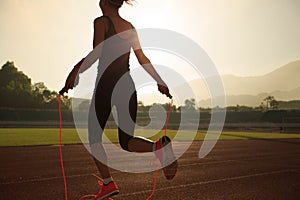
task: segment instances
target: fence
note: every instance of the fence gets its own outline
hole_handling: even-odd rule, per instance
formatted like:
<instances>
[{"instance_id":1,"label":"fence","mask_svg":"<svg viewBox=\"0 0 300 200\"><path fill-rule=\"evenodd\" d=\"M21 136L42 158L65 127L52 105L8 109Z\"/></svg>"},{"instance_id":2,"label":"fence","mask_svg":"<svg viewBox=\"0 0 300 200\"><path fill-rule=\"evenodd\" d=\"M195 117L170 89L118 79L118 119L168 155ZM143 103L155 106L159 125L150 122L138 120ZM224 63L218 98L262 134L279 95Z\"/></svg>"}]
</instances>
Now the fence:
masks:
<instances>
[{"instance_id":1,"label":"fence","mask_svg":"<svg viewBox=\"0 0 300 200\"><path fill-rule=\"evenodd\" d=\"M259 111L227 112L224 127L225 130L230 130L259 131L281 132L285 133L290 132L296 132L300 133L300 110L279 110L275 111L266 111L268 112ZM0 111L0 127L59 127L58 110L43 110L21 109L2 109ZM182 126L183 129L189 129L189 127L195 127L195 123L198 123L199 129L202 130L206 130L209 125L211 116L210 112L200 112L200 123L198 120L193 118L193 113L184 115L189 119ZM172 112L168 128L177 130L181 122L181 112ZM75 127L73 119L73 114L71 110L65 110L62 112L63 118L63 127ZM149 117L148 113L138 113L137 118L137 124L141 126L147 126L151 120ZM82 116L82 126L86 127L87 112L78 113L75 116ZM110 116L108 124L109 128L116 128L116 125L113 121L112 116Z\"/></svg>"}]
</instances>

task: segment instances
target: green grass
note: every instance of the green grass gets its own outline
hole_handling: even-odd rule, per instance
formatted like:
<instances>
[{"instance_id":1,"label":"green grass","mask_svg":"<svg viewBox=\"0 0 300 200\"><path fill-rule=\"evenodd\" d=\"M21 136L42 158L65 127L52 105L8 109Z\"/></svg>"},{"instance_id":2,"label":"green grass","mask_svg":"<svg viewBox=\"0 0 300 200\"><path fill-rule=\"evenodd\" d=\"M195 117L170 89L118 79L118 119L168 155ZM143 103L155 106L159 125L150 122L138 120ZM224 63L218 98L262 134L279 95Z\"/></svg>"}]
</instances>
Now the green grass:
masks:
<instances>
[{"instance_id":1,"label":"green grass","mask_svg":"<svg viewBox=\"0 0 300 200\"><path fill-rule=\"evenodd\" d=\"M0 131L0 146L17 146L40 145L55 145L59 144L59 129L51 128L42 129L38 128L1 128ZM65 144L73 144L80 143L80 140L76 131L76 129L64 129L63 132L63 140Z\"/></svg>"},{"instance_id":2,"label":"green grass","mask_svg":"<svg viewBox=\"0 0 300 200\"><path fill-rule=\"evenodd\" d=\"M51 128L39 129L41 128L0 128L0 146L24 146L47 145L59 145L59 129ZM222 132L219 140L233 140L240 139L238 140L251 139L272 139L295 138L300 138L300 134L290 134L272 133L250 132ZM206 137L206 132L198 131L196 135L192 132L188 131L183 131L177 134L177 131L172 130L168 130L167 133L172 139L176 136L175 140L180 141L184 141L191 140L195 138L195 140L202 140ZM82 142L78 134L76 129L65 128L63 131L63 144L81 144ZM148 138L152 140L156 140L163 135L163 131L158 132L156 135L154 130L136 130L135 135L139 136L143 136ZM118 142L117 129L109 129L105 130L105 134L104 141L109 140L113 142ZM78 130L84 142L87 142L87 131L82 129Z\"/></svg>"}]
</instances>

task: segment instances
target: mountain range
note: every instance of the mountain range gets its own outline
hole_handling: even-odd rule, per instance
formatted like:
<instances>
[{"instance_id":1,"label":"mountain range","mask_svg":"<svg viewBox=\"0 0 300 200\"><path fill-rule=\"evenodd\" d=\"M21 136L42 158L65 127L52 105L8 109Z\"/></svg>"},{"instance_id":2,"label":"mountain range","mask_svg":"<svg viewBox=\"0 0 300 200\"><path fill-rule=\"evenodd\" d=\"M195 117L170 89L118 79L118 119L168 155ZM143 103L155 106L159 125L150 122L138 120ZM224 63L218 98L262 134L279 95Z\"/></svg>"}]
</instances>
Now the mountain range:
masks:
<instances>
[{"instance_id":1,"label":"mountain range","mask_svg":"<svg viewBox=\"0 0 300 200\"><path fill-rule=\"evenodd\" d=\"M250 77L239 77L231 75L226 75L222 77L225 87L226 93L229 95L245 94L246 91L248 95L256 95L260 93L279 91L290 91L300 87L300 77L299 79L300 71L300 59L299 61L293 62L279 68L274 71L269 73L262 76Z\"/></svg>"},{"instance_id":2,"label":"mountain range","mask_svg":"<svg viewBox=\"0 0 300 200\"><path fill-rule=\"evenodd\" d=\"M242 77L231 75L225 75L221 76L225 90L225 94L227 98L227 106L240 104L238 105L256 106L260 105L264 98L268 96L274 96L276 100L285 101L300 99L300 60L292 62L277 69L271 72L261 76ZM194 80L188 83L194 88L199 88L202 94L196 94L196 96L200 97L201 101L199 102L199 106L204 107L209 107L211 103L208 91L201 91L203 88L203 80Z\"/></svg>"},{"instance_id":3,"label":"mountain range","mask_svg":"<svg viewBox=\"0 0 300 200\"><path fill-rule=\"evenodd\" d=\"M223 82L224 90L227 101L226 105L229 106L243 105L255 107L260 105L267 96L274 96L275 100L282 101L300 100L300 60L298 60L277 68L277 69L269 73L259 76L253 76L245 77L233 75L223 75L220 77ZM195 98L199 107L212 107L211 102L211 91L217 86L214 83L214 77L212 77L207 79L207 80L211 79L211 88L209 89L205 80L206 79L195 79L184 84L180 83L176 84L171 87L171 93L178 97L178 94L187 99ZM163 98L155 89L155 92L143 94L138 93L140 98L146 105L150 105L153 103L163 103L168 102L168 98ZM188 92L187 87L191 88L194 94L192 95ZM175 102L182 105L184 104L184 98L179 100L183 102ZM160 102L158 101L162 98L164 101Z\"/></svg>"}]
</instances>

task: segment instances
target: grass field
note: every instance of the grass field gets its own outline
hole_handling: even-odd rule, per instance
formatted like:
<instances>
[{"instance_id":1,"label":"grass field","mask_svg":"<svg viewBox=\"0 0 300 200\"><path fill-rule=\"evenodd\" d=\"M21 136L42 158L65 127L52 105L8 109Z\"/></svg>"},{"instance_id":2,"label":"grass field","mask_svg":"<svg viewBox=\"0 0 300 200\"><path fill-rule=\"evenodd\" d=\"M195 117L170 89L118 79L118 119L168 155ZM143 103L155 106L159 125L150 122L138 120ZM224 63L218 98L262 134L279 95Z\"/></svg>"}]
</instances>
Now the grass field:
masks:
<instances>
[{"instance_id":1,"label":"grass field","mask_svg":"<svg viewBox=\"0 0 300 200\"><path fill-rule=\"evenodd\" d=\"M55 145L59 144L59 129L53 128L48 128L44 129L38 128L0 128L0 146L24 146L47 145ZM273 133L251 132L229 132L223 131L220 137L220 140L233 140L240 139L238 140L249 139L271 139L294 138L300 138L300 134L289 134ZM65 128L63 131L63 144L81 144L82 142L80 138L77 133L76 129ZM194 133L188 131L184 131L179 134L173 130L168 130L167 133L171 138L177 137L175 139L178 141L185 141L190 140L194 138ZM156 140L163 134L163 130L154 135L155 132L152 130L137 130L135 133L136 136L144 136L152 140ZM109 129L105 131L105 136L104 141L109 140L113 142L118 142L117 129ZM196 135L194 140L203 140L207 132L198 131ZM78 130L83 136L83 141L87 141L87 135L85 130Z\"/></svg>"}]
</instances>

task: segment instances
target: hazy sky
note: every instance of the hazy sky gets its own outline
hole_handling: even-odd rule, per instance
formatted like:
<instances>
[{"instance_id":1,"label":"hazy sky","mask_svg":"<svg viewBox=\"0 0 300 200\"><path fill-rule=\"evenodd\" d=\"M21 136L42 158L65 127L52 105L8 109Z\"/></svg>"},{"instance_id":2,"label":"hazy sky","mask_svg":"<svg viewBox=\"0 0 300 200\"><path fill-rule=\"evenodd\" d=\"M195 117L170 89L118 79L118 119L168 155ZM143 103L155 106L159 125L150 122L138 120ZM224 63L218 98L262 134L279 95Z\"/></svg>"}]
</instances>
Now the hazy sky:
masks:
<instances>
[{"instance_id":1,"label":"hazy sky","mask_svg":"<svg viewBox=\"0 0 300 200\"><path fill-rule=\"evenodd\" d=\"M300 59L300 0L191 0L187 1L179 0L138 0L133 6L124 6L121 10L121 15L133 23L136 28L164 28L173 30L186 35L201 45L212 59L221 74L233 74L247 76L264 74L292 61ZM6 61L14 61L17 67L31 77L33 82L44 81L49 88L57 90L61 88L68 73L76 63L92 49L93 23L94 18L101 15L97 0L0 0L0 46L0 63L1 67Z\"/></svg>"}]
</instances>

